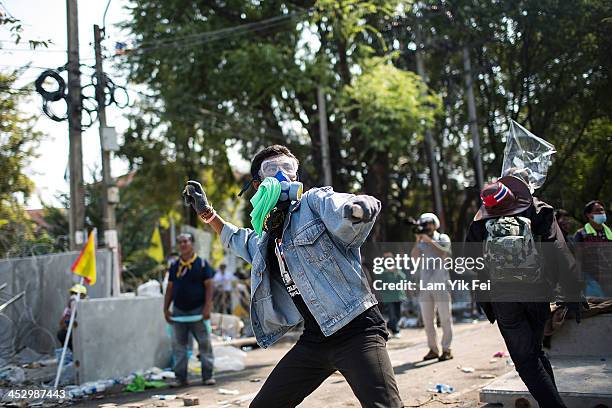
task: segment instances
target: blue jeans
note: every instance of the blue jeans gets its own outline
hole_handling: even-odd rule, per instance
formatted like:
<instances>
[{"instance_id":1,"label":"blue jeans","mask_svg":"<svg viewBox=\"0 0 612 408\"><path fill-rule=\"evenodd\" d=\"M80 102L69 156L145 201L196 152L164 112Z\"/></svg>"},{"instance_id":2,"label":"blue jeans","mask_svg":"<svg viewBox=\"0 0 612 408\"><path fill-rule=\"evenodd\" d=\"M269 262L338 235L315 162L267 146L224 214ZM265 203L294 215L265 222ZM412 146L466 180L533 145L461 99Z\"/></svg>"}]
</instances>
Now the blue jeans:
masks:
<instances>
[{"instance_id":1,"label":"blue jeans","mask_svg":"<svg viewBox=\"0 0 612 408\"><path fill-rule=\"evenodd\" d=\"M400 332L399 327L399 321L401 317L401 302L390 302L384 304L386 312L388 316L387 326L389 330L390 330L392 334L396 334Z\"/></svg>"},{"instance_id":2,"label":"blue jeans","mask_svg":"<svg viewBox=\"0 0 612 408\"><path fill-rule=\"evenodd\" d=\"M188 341L190 331L198 342L202 379L205 380L213 377L213 366L214 360L211 342L210 335L204 325L203 319L197 322L183 323L175 322L172 324L173 328L173 349L175 360L174 372L178 381L183 382L187 380L188 359L187 352ZM172 316L181 316L198 315L202 313L202 308L198 308L190 311L183 311L175 307L173 307Z\"/></svg>"}]
</instances>

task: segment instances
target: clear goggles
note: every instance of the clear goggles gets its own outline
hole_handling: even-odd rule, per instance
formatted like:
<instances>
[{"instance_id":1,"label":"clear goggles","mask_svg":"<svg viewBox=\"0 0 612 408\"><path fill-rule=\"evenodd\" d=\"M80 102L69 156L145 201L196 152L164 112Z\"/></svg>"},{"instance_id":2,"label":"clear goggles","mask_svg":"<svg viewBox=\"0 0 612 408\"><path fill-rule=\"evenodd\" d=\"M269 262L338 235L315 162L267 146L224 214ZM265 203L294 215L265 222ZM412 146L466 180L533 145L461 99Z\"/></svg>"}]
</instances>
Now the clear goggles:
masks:
<instances>
[{"instance_id":1,"label":"clear goggles","mask_svg":"<svg viewBox=\"0 0 612 408\"><path fill-rule=\"evenodd\" d=\"M284 155L280 155L267 159L263 161L260 168L259 175L262 180L267 177L273 177L280 171L281 171L291 178L297 177L298 164L296 159Z\"/></svg>"}]
</instances>

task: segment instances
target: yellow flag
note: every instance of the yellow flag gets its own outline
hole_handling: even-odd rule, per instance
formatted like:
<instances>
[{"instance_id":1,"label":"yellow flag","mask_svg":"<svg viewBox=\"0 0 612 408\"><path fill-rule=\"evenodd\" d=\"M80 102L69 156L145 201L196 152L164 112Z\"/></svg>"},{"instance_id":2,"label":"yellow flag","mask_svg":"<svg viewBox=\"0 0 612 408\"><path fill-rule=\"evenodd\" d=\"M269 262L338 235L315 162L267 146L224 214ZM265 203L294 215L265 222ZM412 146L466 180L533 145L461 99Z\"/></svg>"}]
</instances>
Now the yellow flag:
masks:
<instances>
[{"instance_id":1,"label":"yellow flag","mask_svg":"<svg viewBox=\"0 0 612 408\"><path fill-rule=\"evenodd\" d=\"M169 218L168 216L164 216L159 219L159 226L160 226L165 229L167 229L170 227Z\"/></svg>"},{"instance_id":2,"label":"yellow flag","mask_svg":"<svg viewBox=\"0 0 612 408\"><path fill-rule=\"evenodd\" d=\"M159 263L160 263L164 260L163 247L161 239L161 236L159 232L159 228L156 226L154 229L151 240L149 248L147 250L147 255Z\"/></svg>"},{"instance_id":3,"label":"yellow flag","mask_svg":"<svg viewBox=\"0 0 612 408\"><path fill-rule=\"evenodd\" d=\"M72 272L84 278L85 282L89 285L94 285L96 281L96 266L95 251L96 250L94 229L89 234L87 242L81 251L78 257L71 267Z\"/></svg>"}]
</instances>

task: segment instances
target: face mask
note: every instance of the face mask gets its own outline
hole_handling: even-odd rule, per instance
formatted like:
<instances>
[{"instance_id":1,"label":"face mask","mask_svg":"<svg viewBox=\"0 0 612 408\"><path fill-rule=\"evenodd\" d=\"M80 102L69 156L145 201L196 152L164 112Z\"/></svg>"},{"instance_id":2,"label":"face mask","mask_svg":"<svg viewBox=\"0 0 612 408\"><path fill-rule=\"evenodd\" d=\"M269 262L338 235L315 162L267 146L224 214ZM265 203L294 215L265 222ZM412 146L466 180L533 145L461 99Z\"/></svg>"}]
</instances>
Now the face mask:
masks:
<instances>
[{"instance_id":1,"label":"face mask","mask_svg":"<svg viewBox=\"0 0 612 408\"><path fill-rule=\"evenodd\" d=\"M603 214L593 214L593 221L598 224L601 225L605 223L607 219L607 217L605 213Z\"/></svg>"},{"instance_id":2,"label":"face mask","mask_svg":"<svg viewBox=\"0 0 612 408\"><path fill-rule=\"evenodd\" d=\"M296 201L300 199L302 195L303 189L303 184L297 181L293 181L283 172L279 170L275 175L274 178L279 181L281 188L281 193L278 201Z\"/></svg>"},{"instance_id":3,"label":"face mask","mask_svg":"<svg viewBox=\"0 0 612 408\"><path fill-rule=\"evenodd\" d=\"M282 171L278 171L274 177L266 177L259 187L256 193L251 200L253 206L253 210L250 214L251 218L251 222L256 232L261 235L267 217L277 204L281 202L294 201L301 199L303 188L303 183L290 180Z\"/></svg>"}]
</instances>

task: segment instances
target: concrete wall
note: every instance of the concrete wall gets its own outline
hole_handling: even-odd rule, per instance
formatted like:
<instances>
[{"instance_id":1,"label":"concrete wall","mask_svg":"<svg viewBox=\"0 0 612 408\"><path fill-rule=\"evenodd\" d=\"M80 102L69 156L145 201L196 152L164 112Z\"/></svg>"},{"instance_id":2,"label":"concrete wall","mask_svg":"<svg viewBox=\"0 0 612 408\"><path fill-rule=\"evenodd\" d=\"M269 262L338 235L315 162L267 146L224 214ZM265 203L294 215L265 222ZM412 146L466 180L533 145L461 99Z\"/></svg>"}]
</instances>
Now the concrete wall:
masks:
<instances>
[{"instance_id":1,"label":"concrete wall","mask_svg":"<svg viewBox=\"0 0 612 408\"><path fill-rule=\"evenodd\" d=\"M612 356L612 351L610 335L612 332L612 314L602 314L587 318L583 318L580 324L571 319L564 322L562 326L553 334L551 341L551 347L548 353L553 357L561 357L565 356L580 357L607 357Z\"/></svg>"},{"instance_id":2,"label":"concrete wall","mask_svg":"<svg viewBox=\"0 0 612 408\"><path fill-rule=\"evenodd\" d=\"M59 342L55 339L55 335L61 315L68 299L68 290L79 278L70 272L70 267L78 255L78 251L32 257L0 260L0 284L7 283L6 289L1 292L3 300L11 294L17 294L22 291L26 292L24 297L11 305L3 313L9 318L0 320L0 330L10 330L13 334L15 344L19 347L27 346L41 352L50 351L45 349L59 347ZM88 289L91 298L109 297L111 290L112 268L112 253L104 248L96 251L97 283ZM10 325L9 320L14 324L11 328L3 327Z\"/></svg>"},{"instance_id":3,"label":"concrete wall","mask_svg":"<svg viewBox=\"0 0 612 408\"><path fill-rule=\"evenodd\" d=\"M78 303L78 328L74 331L73 344L77 383L81 384L88 381L126 376L135 371L156 367L164 368L170 366L171 352L171 341L166 330L166 323L163 317L163 297L122 297L86 300Z\"/></svg>"}]
</instances>

